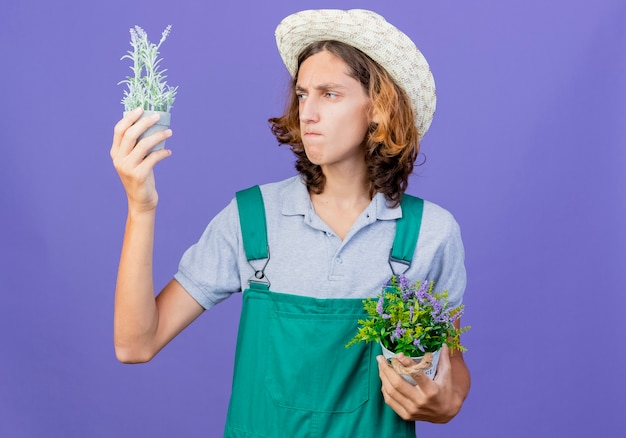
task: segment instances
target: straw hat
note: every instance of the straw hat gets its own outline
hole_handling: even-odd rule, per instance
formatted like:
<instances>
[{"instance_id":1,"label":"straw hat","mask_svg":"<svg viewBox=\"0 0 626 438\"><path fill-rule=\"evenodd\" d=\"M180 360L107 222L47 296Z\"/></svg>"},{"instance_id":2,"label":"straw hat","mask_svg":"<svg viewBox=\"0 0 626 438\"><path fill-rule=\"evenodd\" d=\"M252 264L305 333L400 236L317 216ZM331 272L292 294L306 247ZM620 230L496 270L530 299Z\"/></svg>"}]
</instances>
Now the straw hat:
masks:
<instances>
[{"instance_id":1,"label":"straw hat","mask_svg":"<svg viewBox=\"0 0 626 438\"><path fill-rule=\"evenodd\" d=\"M362 51L388 71L396 83L403 88L410 98L420 139L424 136L432 121L436 105L436 97L434 80L427 61L408 36L386 21L382 16L367 10L354 9L352 10L309 10L296 13L285 18L277 27L275 32L278 49L285 65L293 77L296 73L298 55L311 43L324 40L336 40L350 45Z\"/></svg>"}]
</instances>

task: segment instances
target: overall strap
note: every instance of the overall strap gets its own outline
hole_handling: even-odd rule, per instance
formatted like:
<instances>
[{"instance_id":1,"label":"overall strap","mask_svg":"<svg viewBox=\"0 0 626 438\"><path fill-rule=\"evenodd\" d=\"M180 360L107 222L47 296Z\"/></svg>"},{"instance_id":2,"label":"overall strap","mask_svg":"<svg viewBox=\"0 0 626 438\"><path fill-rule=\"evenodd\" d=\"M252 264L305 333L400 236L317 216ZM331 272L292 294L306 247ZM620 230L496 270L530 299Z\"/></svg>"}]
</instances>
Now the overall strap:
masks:
<instances>
[{"instance_id":1,"label":"overall strap","mask_svg":"<svg viewBox=\"0 0 626 438\"><path fill-rule=\"evenodd\" d=\"M258 269L251 265L255 271L254 276L249 280L250 284L257 283L266 284L269 288L269 281L263 272L269 261L269 248L267 240L267 230L265 210L262 194L259 185L254 186L236 193L236 198L237 202L244 249L248 262L259 260L266 260L262 268Z\"/></svg>"},{"instance_id":2,"label":"overall strap","mask_svg":"<svg viewBox=\"0 0 626 438\"><path fill-rule=\"evenodd\" d=\"M391 251L389 261L400 263L407 266L405 272L410 268L414 253L416 248L422 220L424 200L404 193L401 201L402 213L402 217L396 221L396 232L395 237ZM395 271L391 265L394 275Z\"/></svg>"}]
</instances>

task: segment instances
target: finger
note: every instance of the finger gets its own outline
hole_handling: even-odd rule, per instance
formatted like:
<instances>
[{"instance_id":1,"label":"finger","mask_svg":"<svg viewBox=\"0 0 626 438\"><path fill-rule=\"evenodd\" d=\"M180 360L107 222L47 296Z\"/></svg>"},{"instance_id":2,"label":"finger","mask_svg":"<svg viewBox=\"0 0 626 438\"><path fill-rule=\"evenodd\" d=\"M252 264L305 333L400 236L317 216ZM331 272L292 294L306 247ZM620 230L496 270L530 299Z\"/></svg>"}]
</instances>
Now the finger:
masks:
<instances>
[{"instance_id":1,"label":"finger","mask_svg":"<svg viewBox=\"0 0 626 438\"><path fill-rule=\"evenodd\" d=\"M415 365L415 361L409 357L405 356L404 353L399 353L396 357L401 364L406 367L411 367L409 366Z\"/></svg>"},{"instance_id":2,"label":"finger","mask_svg":"<svg viewBox=\"0 0 626 438\"><path fill-rule=\"evenodd\" d=\"M403 404L388 392L384 385L381 390L385 403L401 417L405 420L409 420L410 416L408 411Z\"/></svg>"},{"instance_id":3,"label":"finger","mask_svg":"<svg viewBox=\"0 0 626 438\"><path fill-rule=\"evenodd\" d=\"M392 394L397 401L401 398L414 397L416 388L415 386L408 382L390 366L382 356L378 356L379 368L379 375L385 386L389 394ZM420 393L421 395L421 389L417 388Z\"/></svg>"},{"instance_id":4,"label":"finger","mask_svg":"<svg viewBox=\"0 0 626 438\"><path fill-rule=\"evenodd\" d=\"M123 155L130 155L137 145L140 137L149 128L158 122L160 116L157 112L148 116L140 117L133 125L129 127L124 135L120 146L119 153ZM152 145L152 146L156 145L158 141ZM147 137L141 141L147 140ZM144 154L141 158L143 158Z\"/></svg>"},{"instance_id":5,"label":"finger","mask_svg":"<svg viewBox=\"0 0 626 438\"><path fill-rule=\"evenodd\" d=\"M144 159L140 165L140 167L145 167L152 168L159 162L171 156L172 155L172 151L168 149L161 149L151 153Z\"/></svg>"},{"instance_id":6,"label":"finger","mask_svg":"<svg viewBox=\"0 0 626 438\"><path fill-rule=\"evenodd\" d=\"M129 156L137 144L140 136L150 127L158 122L161 116L157 113L146 116L144 112L137 120L122 133L116 153L115 157L125 157Z\"/></svg>"},{"instance_id":7,"label":"finger","mask_svg":"<svg viewBox=\"0 0 626 438\"><path fill-rule=\"evenodd\" d=\"M389 364L386 359L382 356L378 356L379 370L379 374L384 375L387 381L395 388L399 387L404 386L403 384L411 385L403 379ZM408 360L413 363L411 359ZM397 355L396 358L400 358ZM404 359L408 359L405 356ZM382 381L382 375L381 378Z\"/></svg>"},{"instance_id":8,"label":"finger","mask_svg":"<svg viewBox=\"0 0 626 438\"><path fill-rule=\"evenodd\" d=\"M380 355L376 357L378 364L379 372L379 376L383 385L383 387L388 386L394 387L394 382L396 378L401 378L389 365L387 361L383 356Z\"/></svg>"},{"instance_id":9,"label":"finger","mask_svg":"<svg viewBox=\"0 0 626 438\"><path fill-rule=\"evenodd\" d=\"M157 131L139 141L129 153L129 157L135 162L135 165L138 165L155 152L150 152L156 145L172 136L173 134L171 129L167 129L163 130Z\"/></svg>"},{"instance_id":10,"label":"finger","mask_svg":"<svg viewBox=\"0 0 626 438\"><path fill-rule=\"evenodd\" d=\"M139 107L127 113L126 113L122 119L118 121L114 128L114 132L111 150L110 152L112 159L117 155L119 148L121 142L127 129L135 123L140 117L143 113L143 109Z\"/></svg>"},{"instance_id":11,"label":"finger","mask_svg":"<svg viewBox=\"0 0 626 438\"><path fill-rule=\"evenodd\" d=\"M387 361L382 355L377 355L376 358L378 365L379 370L379 374L382 379L382 376L387 374L390 369L389 365Z\"/></svg>"},{"instance_id":12,"label":"finger","mask_svg":"<svg viewBox=\"0 0 626 438\"><path fill-rule=\"evenodd\" d=\"M400 417L406 420L410 419L410 415L407 407L414 407L413 400L406 396L402 389L404 387L412 388L413 387L393 370L382 356L377 356L379 371L379 376L381 380L381 392L386 404L392 408Z\"/></svg>"}]
</instances>

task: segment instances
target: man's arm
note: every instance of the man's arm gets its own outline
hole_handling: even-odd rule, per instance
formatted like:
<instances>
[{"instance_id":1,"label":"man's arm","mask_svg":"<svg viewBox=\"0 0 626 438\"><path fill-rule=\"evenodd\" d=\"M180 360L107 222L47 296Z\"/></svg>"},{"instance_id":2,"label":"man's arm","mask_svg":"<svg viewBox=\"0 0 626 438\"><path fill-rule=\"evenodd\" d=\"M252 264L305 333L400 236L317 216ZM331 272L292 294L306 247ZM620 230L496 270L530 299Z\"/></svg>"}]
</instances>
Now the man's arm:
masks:
<instances>
[{"instance_id":1,"label":"man's arm","mask_svg":"<svg viewBox=\"0 0 626 438\"><path fill-rule=\"evenodd\" d=\"M174 337L202 313L203 309L183 288L177 281L172 280L155 299L154 293L152 263L154 240L154 229L158 196L155 186L154 167L158 162L170 156L171 152L165 149L145 155L149 149L172 134L170 130L158 132L138 142L139 135L156 122L158 118L147 118L139 120L142 110L138 109L128 114L116 124L110 154L125 190L128 202L128 214L118 272L115 300L114 339L116 354L119 360L126 363L144 362L149 360Z\"/></svg>"}]
</instances>

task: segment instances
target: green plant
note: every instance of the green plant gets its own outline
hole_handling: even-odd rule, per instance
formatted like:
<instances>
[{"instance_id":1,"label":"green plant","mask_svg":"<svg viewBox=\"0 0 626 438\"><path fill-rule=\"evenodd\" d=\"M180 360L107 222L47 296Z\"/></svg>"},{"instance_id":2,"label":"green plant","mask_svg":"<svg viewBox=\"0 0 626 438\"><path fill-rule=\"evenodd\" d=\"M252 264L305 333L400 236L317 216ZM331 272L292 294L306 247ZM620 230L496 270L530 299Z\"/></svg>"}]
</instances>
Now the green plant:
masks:
<instances>
[{"instance_id":1,"label":"green plant","mask_svg":"<svg viewBox=\"0 0 626 438\"><path fill-rule=\"evenodd\" d=\"M133 76L129 76L118 84L125 84L129 87L124 92L122 102L127 112L141 106L144 110L170 112L174 102L178 87L170 87L166 82L165 69L160 69L161 58L159 58L159 49L171 31L171 25L167 25L158 44L151 43L146 32L139 26L130 29L132 51L131 49L121 59L131 59Z\"/></svg>"},{"instance_id":2,"label":"green plant","mask_svg":"<svg viewBox=\"0 0 626 438\"><path fill-rule=\"evenodd\" d=\"M464 309L463 305L453 309L448 308L447 291L440 293L433 293L434 282L424 282L418 281L412 284L403 276L394 275L375 300L371 298L363 300L364 308L369 318L359 320L359 328L357 334L346 346L346 348L359 342L379 341L389 350L396 353L401 352L410 357L419 357L428 352L437 352L445 343L452 349L467 351L460 343L460 335L470 329L469 325L458 329L453 325L461 316Z\"/></svg>"}]
</instances>

